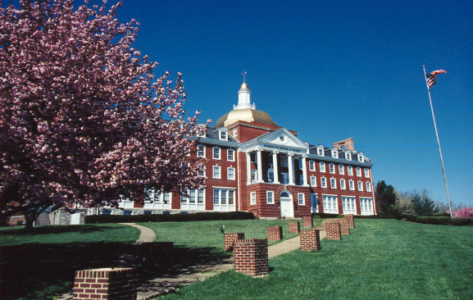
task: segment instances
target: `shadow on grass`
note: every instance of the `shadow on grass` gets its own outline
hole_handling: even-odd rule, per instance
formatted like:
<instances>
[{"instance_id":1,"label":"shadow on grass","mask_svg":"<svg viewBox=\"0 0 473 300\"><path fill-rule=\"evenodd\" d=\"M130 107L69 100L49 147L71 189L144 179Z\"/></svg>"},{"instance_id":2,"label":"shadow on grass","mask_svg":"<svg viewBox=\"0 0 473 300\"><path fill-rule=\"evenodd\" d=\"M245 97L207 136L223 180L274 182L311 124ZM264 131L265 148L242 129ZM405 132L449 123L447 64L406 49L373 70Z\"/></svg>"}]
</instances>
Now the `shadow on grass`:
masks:
<instances>
[{"instance_id":1,"label":"shadow on grass","mask_svg":"<svg viewBox=\"0 0 473 300\"><path fill-rule=\"evenodd\" d=\"M133 267L138 268L142 280L160 277L173 277L178 275L189 268L200 264L217 263L230 256L215 248L189 248L181 246L177 246L171 249L172 255L158 255L143 261L143 248L139 245L133 245L128 243L110 242L96 242L92 243L46 244L35 244L0 247L0 298L7 300L12 299L51 299L55 296L72 291L75 271L87 269L110 267Z\"/></svg>"},{"instance_id":2,"label":"shadow on grass","mask_svg":"<svg viewBox=\"0 0 473 300\"><path fill-rule=\"evenodd\" d=\"M18 226L18 227L1 231L0 227L0 235L21 236L35 235L52 234L67 233L76 232L85 233L103 231L110 229L116 229L116 227L108 226L83 225L76 226L71 225L67 225L63 226L43 226L35 227L31 232L25 231L23 227Z\"/></svg>"}]
</instances>

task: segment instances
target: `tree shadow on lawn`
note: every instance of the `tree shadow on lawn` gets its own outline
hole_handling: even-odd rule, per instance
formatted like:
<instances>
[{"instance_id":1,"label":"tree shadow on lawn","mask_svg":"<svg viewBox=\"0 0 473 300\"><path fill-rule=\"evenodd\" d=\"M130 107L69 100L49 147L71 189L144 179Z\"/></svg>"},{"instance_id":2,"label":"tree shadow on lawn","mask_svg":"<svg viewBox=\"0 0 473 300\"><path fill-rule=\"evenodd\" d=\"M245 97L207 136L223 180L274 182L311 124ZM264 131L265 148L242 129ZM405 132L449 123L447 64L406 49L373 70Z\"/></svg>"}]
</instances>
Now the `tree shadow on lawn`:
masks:
<instances>
[{"instance_id":1,"label":"tree shadow on lawn","mask_svg":"<svg viewBox=\"0 0 473 300\"><path fill-rule=\"evenodd\" d=\"M0 235L8 235L17 237L22 236L54 234L67 233L75 232L86 233L94 232L103 231L110 229L115 229L118 227L106 226L84 225L63 225L65 226L57 225L47 225L45 226L40 226L36 227L30 232L24 230L23 226L9 229L5 230L0 230Z\"/></svg>"},{"instance_id":2,"label":"tree shadow on lawn","mask_svg":"<svg viewBox=\"0 0 473 300\"><path fill-rule=\"evenodd\" d=\"M134 267L138 269L141 276L141 281L159 277L174 277L201 264L218 263L231 256L220 249L212 248L190 248L182 246L177 246L165 255L157 255L143 260L143 248L139 245L134 245L129 243L111 242L95 242L93 243L44 244L36 244L5 246L0 248L0 299L6 299L43 299L70 292L73 286L75 271L89 269L112 267Z\"/></svg>"}]
</instances>

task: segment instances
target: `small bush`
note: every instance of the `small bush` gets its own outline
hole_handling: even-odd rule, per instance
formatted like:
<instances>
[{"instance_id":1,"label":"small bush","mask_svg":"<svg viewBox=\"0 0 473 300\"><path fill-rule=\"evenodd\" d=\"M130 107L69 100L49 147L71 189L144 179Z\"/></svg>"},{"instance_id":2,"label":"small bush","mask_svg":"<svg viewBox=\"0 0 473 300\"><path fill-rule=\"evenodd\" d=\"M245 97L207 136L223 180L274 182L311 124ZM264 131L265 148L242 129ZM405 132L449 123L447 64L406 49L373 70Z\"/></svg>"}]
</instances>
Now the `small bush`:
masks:
<instances>
[{"instance_id":1,"label":"small bush","mask_svg":"<svg viewBox=\"0 0 473 300\"><path fill-rule=\"evenodd\" d=\"M205 213L183 214L154 214L132 215L93 215L85 216L84 224L107 223L127 223L150 222L178 222L197 221L220 220L234 220L255 219L254 214L249 212L231 212L227 213Z\"/></svg>"},{"instance_id":2,"label":"small bush","mask_svg":"<svg viewBox=\"0 0 473 300\"><path fill-rule=\"evenodd\" d=\"M337 214L320 213L319 213L315 214L311 214L314 215L318 216L322 219L331 218L338 218L339 215Z\"/></svg>"},{"instance_id":3,"label":"small bush","mask_svg":"<svg viewBox=\"0 0 473 300\"><path fill-rule=\"evenodd\" d=\"M322 218L318 215L313 215L313 219L320 219Z\"/></svg>"},{"instance_id":4,"label":"small bush","mask_svg":"<svg viewBox=\"0 0 473 300\"><path fill-rule=\"evenodd\" d=\"M428 224L445 225L450 224L450 217L442 217L424 216L419 216L416 218L416 222L419 223L424 224Z\"/></svg>"},{"instance_id":5,"label":"small bush","mask_svg":"<svg viewBox=\"0 0 473 300\"><path fill-rule=\"evenodd\" d=\"M473 225L473 218L453 218L451 219L450 220L450 224L453 225L458 226Z\"/></svg>"},{"instance_id":6,"label":"small bush","mask_svg":"<svg viewBox=\"0 0 473 300\"><path fill-rule=\"evenodd\" d=\"M441 212L437 213L433 213L432 216L437 217L450 217L450 214L449 214L445 212Z\"/></svg>"},{"instance_id":7,"label":"small bush","mask_svg":"<svg viewBox=\"0 0 473 300\"><path fill-rule=\"evenodd\" d=\"M407 221L416 222L416 218L419 216L416 214L401 214L401 219L406 219Z\"/></svg>"},{"instance_id":8,"label":"small bush","mask_svg":"<svg viewBox=\"0 0 473 300\"><path fill-rule=\"evenodd\" d=\"M354 218L357 219L400 219L400 215L355 215Z\"/></svg>"},{"instance_id":9,"label":"small bush","mask_svg":"<svg viewBox=\"0 0 473 300\"><path fill-rule=\"evenodd\" d=\"M473 207L463 207L465 208L458 209L453 211L452 216L453 214L453 218L473 218Z\"/></svg>"},{"instance_id":10,"label":"small bush","mask_svg":"<svg viewBox=\"0 0 473 300\"><path fill-rule=\"evenodd\" d=\"M23 221L22 220L18 220L16 223L17 226L22 225L23 225Z\"/></svg>"}]
</instances>

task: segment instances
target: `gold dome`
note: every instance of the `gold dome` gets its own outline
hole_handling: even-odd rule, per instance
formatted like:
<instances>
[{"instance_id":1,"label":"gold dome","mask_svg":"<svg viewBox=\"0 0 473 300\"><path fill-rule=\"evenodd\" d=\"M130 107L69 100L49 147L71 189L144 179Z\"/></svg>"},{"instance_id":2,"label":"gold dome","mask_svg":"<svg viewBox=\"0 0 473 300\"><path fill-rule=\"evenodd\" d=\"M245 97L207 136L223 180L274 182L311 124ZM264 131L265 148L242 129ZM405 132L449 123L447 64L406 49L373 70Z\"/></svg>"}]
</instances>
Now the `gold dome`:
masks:
<instances>
[{"instance_id":1,"label":"gold dome","mask_svg":"<svg viewBox=\"0 0 473 300\"><path fill-rule=\"evenodd\" d=\"M277 126L277 125L266 112L252 109L248 108L243 109L237 109L233 110L219 118L215 124L215 128L226 127L238 121L255 122L271 125ZM243 82L242 89L244 84L246 86Z\"/></svg>"},{"instance_id":2,"label":"gold dome","mask_svg":"<svg viewBox=\"0 0 473 300\"><path fill-rule=\"evenodd\" d=\"M240 88L240 90L249 90L249 88L246 83L247 82L243 82Z\"/></svg>"}]
</instances>

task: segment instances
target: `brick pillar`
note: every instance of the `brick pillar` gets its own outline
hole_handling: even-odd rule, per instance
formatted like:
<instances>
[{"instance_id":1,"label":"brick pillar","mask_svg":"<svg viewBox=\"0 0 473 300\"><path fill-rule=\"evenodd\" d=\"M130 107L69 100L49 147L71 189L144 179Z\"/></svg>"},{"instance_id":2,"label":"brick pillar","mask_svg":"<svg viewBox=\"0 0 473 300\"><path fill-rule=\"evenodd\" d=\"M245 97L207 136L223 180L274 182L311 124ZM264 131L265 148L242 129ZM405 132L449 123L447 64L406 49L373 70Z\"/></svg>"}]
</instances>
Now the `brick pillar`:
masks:
<instances>
[{"instance_id":1,"label":"brick pillar","mask_svg":"<svg viewBox=\"0 0 473 300\"><path fill-rule=\"evenodd\" d=\"M347 220L348 224L350 228L355 228L354 221L354 215L352 214L348 214L344 216L345 220Z\"/></svg>"},{"instance_id":2,"label":"brick pillar","mask_svg":"<svg viewBox=\"0 0 473 300\"><path fill-rule=\"evenodd\" d=\"M234 247L234 268L236 272L243 273L250 276L260 276L268 274L269 270L268 265L268 239L244 239L235 241Z\"/></svg>"},{"instance_id":3,"label":"brick pillar","mask_svg":"<svg viewBox=\"0 0 473 300\"><path fill-rule=\"evenodd\" d=\"M143 259L143 264L154 265L160 267L173 266L173 254L174 250L173 246L173 242L150 242L141 244L141 252Z\"/></svg>"},{"instance_id":4,"label":"brick pillar","mask_svg":"<svg viewBox=\"0 0 473 300\"><path fill-rule=\"evenodd\" d=\"M350 235L350 231L348 221L345 219L338 219L339 225L340 223L341 235Z\"/></svg>"},{"instance_id":5,"label":"brick pillar","mask_svg":"<svg viewBox=\"0 0 473 300\"><path fill-rule=\"evenodd\" d=\"M76 271L75 276L73 292L73 300L94 300L98 299L117 300L129 300L127 299L137 300L137 295L136 286L137 274L135 270L130 268L103 268L101 269L96 269Z\"/></svg>"},{"instance_id":6,"label":"brick pillar","mask_svg":"<svg viewBox=\"0 0 473 300\"><path fill-rule=\"evenodd\" d=\"M320 239L319 230L315 229L311 229L307 230L302 230L300 233L300 245L301 251L314 251L312 250L319 251L320 249Z\"/></svg>"},{"instance_id":7,"label":"brick pillar","mask_svg":"<svg viewBox=\"0 0 473 300\"><path fill-rule=\"evenodd\" d=\"M341 233L340 224L338 223L327 223L325 224L326 230L326 234L327 240L341 240Z\"/></svg>"},{"instance_id":8,"label":"brick pillar","mask_svg":"<svg viewBox=\"0 0 473 300\"><path fill-rule=\"evenodd\" d=\"M310 216L303 216L303 227L308 228L314 227L313 226L313 222L312 215L308 215Z\"/></svg>"},{"instance_id":9,"label":"brick pillar","mask_svg":"<svg viewBox=\"0 0 473 300\"><path fill-rule=\"evenodd\" d=\"M233 247L236 240L239 240L244 239L244 233L225 233L224 236L224 252L233 251Z\"/></svg>"},{"instance_id":10,"label":"brick pillar","mask_svg":"<svg viewBox=\"0 0 473 300\"><path fill-rule=\"evenodd\" d=\"M283 238L282 227L283 226L270 226L272 227L267 227L268 240L280 240Z\"/></svg>"},{"instance_id":11,"label":"brick pillar","mask_svg":"<svg viewBox=\"0 0 473 300\"><path fill-rule=\"evenodd\" d=\"M288 231L291 233L300 233L300 223L298 222L289 222L288 225Z\"/></svg>"}]
</instances>

